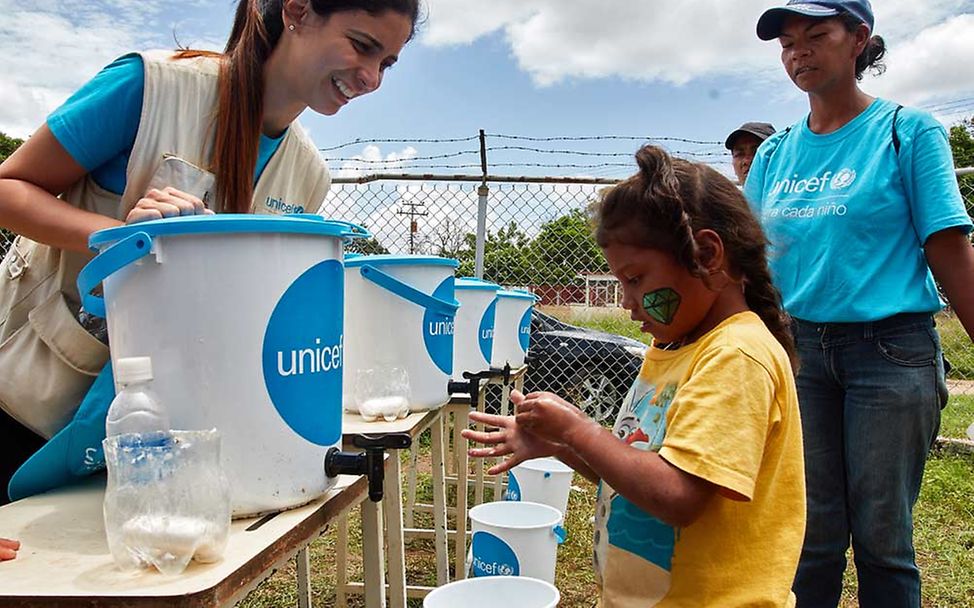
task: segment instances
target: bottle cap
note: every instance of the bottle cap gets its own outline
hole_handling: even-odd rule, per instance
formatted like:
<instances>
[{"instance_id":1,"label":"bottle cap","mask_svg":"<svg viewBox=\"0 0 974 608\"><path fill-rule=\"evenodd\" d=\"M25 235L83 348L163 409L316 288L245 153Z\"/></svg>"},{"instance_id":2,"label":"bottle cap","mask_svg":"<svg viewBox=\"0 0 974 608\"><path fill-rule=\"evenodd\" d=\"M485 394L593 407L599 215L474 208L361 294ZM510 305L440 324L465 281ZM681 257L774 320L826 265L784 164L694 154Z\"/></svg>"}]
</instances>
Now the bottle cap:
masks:
<instances>
[{"instance_id":1,"label":"bottle cap","mask_svg":"<svg viewBox=\"0 0 974 608\"><path fill-rule=\"evenodd\" d=\"M116 381L120 384L127 384L145 381L153 379L153 371L150 357L130 357L118 359L115 363L114 370Z\"/></svg>"}]
</instances>

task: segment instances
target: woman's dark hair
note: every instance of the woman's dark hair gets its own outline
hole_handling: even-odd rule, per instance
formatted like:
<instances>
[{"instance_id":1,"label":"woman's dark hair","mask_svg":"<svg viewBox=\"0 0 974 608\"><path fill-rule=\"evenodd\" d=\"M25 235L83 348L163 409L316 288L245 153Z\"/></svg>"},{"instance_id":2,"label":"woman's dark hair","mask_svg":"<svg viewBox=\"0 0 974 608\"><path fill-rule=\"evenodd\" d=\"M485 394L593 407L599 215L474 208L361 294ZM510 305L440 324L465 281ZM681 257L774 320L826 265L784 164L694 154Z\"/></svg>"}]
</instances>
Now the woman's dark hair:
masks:
<instances>
[{"instance_id":1,"label":"woman's dark hair","mask_svg":"<svg viewBox=\"0 0 974 608\"><path fill-rule=\"evenodd\" d=\"M671 253L692 275L707 281L709 274L700 262L694 233L703 229L714 230L722 240L728 260L731 278L742 281L747 306L759 316L787 353L793 366L797 366L797 357L789 317L782 309L780 294L772 283L767 261L767 238L742 193L730 180L708 166L672 157L662 148L648 145L639 149L635 155L639 172L606 192L596 209L596 242L603 248L613 243L639 247L648 247Z\"/></svg>"},{"instance_id":2,"label":"woman's dark hair","mask_svg":"<svg viewBox=\"0 0 974 608\"><path fill-rule=\"evenodd\" d=\"M886 66L882 61L886 52L885 40L880 36L874 35L869 39L865 48L856 59L855 74L857 80L862 80L865 70L872 70L875 75L880 75L885 72ZM855 32L863 23L859 18L848 12L842 12L837 17L849 33Z\"/></svg>"},{"instance_id":3,"label":"woman's dark hair","mask_svg":"<svg viewBox=\"0 0 974 608\"><path fill-rule=\"evenodd\" d=\"M232 29L224 51L220 68L217 118L211 171L216 175L217 193L222 212L249 212L252 203L254 169L256 165L263 112L263 66L280 39L284 27L282 12L284 0L239 0ZM419 17L419 0L309 0L314 13L326 18L335 13L352 10L363 10L375 16L391 10L408 17L412 24L411 39ZM177 53L176 58L186 58L215 55L206 51L185 50Z\"/></svg>"}]
</instances>

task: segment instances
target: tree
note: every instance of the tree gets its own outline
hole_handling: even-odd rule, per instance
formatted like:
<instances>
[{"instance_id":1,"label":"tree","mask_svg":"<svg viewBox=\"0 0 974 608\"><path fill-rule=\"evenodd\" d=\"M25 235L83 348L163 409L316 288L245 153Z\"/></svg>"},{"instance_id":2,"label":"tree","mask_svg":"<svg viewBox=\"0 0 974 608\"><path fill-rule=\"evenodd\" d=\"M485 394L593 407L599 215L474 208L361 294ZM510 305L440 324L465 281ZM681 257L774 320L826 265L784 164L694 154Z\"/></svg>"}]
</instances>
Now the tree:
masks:
<instances>
[{"instance_id":1,"label":"tree","mask_svg":"<svg viewBox=\"0 0 974 608\"><path fill-rule=\"evenodd\" d=\"M974 116L950 128L949 139L956 168L969 168L974 167ZM959 185L969 214L974 212L974 175L967 175L959 178Z\"/></svg>"},{"instance_id":2,"label":"tree","mask_svg":"<svg viewBox=\"0 0 974 608\"><path fill-rule=\"evenodd\" d=\"M540 284L563 285L577 284L581 281L579 273L607 272L608 268L600 249L594 239L592 228L584 211L576 209L543 225L541 231L531 244L528 253L528 260L533 272L532 281Z\"/></svg>"},{"instance_id":3,"label":"tree","mask_svg":"<svg viewBox=\"0 0 974 608\"><path fill-rule=\"evenodd\" d=\"M2 162L8 157L23 143L22 139L11 137L0 131L0 162Z\"/></svg>"},{"instance_id":4,"label":"tree","mask_svg":"<svg viewBox=\"0 0 974 608\"><path fill-rule=\"evenodd\" d=\"M363 239L352 239L345 247L345 253L355 253L369 255L389 254L389 250L378 241L374 236Z\"/></svg>"},{"instance_id":5,"label":"tree","mask_svg":"<svg viewBox=\"0 0 974 608\"><path fill-rule=\"evenodd\" d=\"M8 157L23 143L22 139L10 137L0 131L0 164ZM13 239L13 234L0 226L0 255L6 252L7 247Z\"/></svg>"}]
</instances>

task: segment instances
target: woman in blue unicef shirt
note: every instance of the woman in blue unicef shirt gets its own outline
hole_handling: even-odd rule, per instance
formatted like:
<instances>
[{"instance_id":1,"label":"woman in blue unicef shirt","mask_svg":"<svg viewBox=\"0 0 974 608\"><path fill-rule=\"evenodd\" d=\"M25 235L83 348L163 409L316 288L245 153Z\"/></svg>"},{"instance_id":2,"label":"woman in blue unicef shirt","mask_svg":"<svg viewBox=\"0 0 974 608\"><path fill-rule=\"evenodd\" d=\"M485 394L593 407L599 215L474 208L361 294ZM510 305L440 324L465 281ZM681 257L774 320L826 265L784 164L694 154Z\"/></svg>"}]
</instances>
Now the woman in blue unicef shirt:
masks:
<instances>
[{"instance_id":1,"label":"woman in blue unicef shirt","mask_svg":"<svg viewBox=\"0 0 974 608\"><path fill-rule=\"evenodd\" d=\"M768 138L757 153L744 189L772 241L772 268L787 311L792 315L801 364L797 379L804 435L808 515L806 536L794 587L799 607L837 606L850 538L857 566L859 602L864 607L920 606L920 581L912 540L912 515L929 449L937 435L941 410L947 399L941 350L932 315L942 308L934 278L940 284L969 335L974 334L974 257L970 240L971 223L958 190L945 129L929 114L867 95L857 85L866 69L882 70L885 42L873 33L874 18L869 1L811 2L792 1L763 13L756 30L762 40L779 39L783 67L796 86L808 95L811 113L797 124Z\"/></svg>"}]
</instances>

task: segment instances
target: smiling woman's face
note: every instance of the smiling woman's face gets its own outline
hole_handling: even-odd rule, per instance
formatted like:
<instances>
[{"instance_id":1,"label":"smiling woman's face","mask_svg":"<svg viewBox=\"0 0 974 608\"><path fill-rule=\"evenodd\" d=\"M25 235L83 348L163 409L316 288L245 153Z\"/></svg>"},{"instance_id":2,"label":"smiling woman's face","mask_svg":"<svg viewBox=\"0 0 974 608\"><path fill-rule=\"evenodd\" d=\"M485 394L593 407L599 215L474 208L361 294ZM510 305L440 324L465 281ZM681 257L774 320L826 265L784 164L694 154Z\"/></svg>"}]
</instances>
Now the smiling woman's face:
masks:
<instances>
[{"instance_id":1,"label":"smiling woman's face","mask_svg":"<svg viewBox=\"0 0 974 608\"><path fill-rule=\"evenodd\" d=\"M784 22L779 39L781 46L781 59L789 78L805 93L821 93L836 84L855 80L855 69L856 59L870 37L868 29L864 24L855 32L849 32L838 18L812 18L794 14Z\"/></svg>"}]
</instances>

